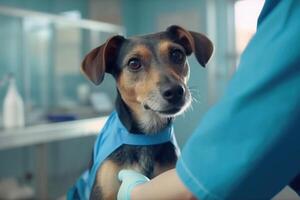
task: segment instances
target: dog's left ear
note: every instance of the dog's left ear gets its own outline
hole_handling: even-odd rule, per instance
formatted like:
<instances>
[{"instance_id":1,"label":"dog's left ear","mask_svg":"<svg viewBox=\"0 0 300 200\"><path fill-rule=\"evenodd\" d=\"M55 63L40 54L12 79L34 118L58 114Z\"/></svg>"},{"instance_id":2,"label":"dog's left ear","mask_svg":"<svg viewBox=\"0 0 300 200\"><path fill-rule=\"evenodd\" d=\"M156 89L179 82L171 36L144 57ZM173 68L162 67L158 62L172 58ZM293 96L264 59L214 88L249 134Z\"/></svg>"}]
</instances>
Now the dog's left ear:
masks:
<instances>
[{"instance_id":1,"label":"dog's left ear","mask_svg":"<svg viewBox=\"0 0 300 200\"><path fill-rule=\"evenodd\" d=\"M125 38L121 36L117 35L109 39L102 45L94 49L86 55L82 63L82 64L81 68L84 73L94 84L98 85L103 81L105 72L110 73L112 73L115 67L115 62L117 58L119 50L122 44L125 40Z\"/></svg>"},{"instance_id":2,"label":"dog's left ear","mask_svg":"<svg viewBox=\"0 0 300 200\"><path fill-rule=\"evenodd\" d=\"M166 31L168 35L174 42L178 43L184 47L188 56L189 56L193 51L199 63L200 63L204 68L211 56L213 51L213 45L211 41L204 35L200 33L185 30L185 29L181 27L176 25L171 25L173 26L168 27Z\"/></svg>"}]
</instances>

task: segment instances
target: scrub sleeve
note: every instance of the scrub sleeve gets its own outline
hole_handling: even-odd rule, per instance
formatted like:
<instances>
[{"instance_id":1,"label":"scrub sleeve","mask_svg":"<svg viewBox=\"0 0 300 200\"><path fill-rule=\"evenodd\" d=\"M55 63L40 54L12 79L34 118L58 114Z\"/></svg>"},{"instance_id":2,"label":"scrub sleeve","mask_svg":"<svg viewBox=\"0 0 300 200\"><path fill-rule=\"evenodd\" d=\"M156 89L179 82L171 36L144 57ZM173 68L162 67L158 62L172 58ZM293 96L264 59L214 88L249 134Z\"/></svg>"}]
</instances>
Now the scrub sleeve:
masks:
<instances>
[{"instance_id":1,"label":"scrub sleeve","mask_svg":"<svg viewBox=\"0 0 300 200\"><path fill-rule=\"evenodd\" d=\"M217 105L205 116L197 130L188 141L177 164L176 169L180 178L190 191L200 200L221 199L239 200L244 199L270 199L297 177L300 171L300 0L267 0L259 19L257 32L241 57L239 68L230 83L225 94Z\"/></svg>"}]
</instances>

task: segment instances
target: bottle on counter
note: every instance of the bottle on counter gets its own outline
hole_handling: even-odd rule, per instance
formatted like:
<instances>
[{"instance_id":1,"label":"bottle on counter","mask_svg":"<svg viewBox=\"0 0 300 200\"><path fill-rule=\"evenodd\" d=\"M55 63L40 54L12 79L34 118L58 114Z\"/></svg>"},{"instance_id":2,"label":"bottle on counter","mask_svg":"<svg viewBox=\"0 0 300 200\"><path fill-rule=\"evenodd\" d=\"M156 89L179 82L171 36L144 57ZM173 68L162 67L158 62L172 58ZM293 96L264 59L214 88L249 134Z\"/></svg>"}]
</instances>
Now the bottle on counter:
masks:
<instances>
[{"instance_id":1,"label":"bottle on counter","mask_svg":"<svg viewBox=\"0 0 300 200\"><path fill-rule=\"evenodd\" d=\"M18 91L15 79L13 75L9 75L9 84L8 89L6 95L4 99L3 108L3 127L7 129L12 128L19 128L24 127L25 123L24 103Z\"/></svg>"}]
</instances>

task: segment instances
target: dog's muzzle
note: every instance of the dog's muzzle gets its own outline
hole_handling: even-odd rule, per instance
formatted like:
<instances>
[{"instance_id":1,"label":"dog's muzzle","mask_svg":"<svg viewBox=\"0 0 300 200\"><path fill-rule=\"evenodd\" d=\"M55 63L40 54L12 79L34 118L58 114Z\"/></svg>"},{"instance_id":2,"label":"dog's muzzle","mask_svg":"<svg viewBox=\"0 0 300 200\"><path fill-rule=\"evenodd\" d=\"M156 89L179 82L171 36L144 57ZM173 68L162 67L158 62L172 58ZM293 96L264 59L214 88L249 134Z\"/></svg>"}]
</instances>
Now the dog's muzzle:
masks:
<instances>
[{"instance_id":1,"label":"dog's muzzle","mask_svg":"<svg viewBox=\"0 0 300 200\"><path fill-rule=\"evenodd\" d=\"M187 89L183 86L178 84L179 85L167 85L160 87L159 91L157 92L143 104L144 108L147 110L151 110L163 116L172 117L177 115L185 111L185 110L190 104L191 98L189 90Z\"/></svg>"}]
</instances>

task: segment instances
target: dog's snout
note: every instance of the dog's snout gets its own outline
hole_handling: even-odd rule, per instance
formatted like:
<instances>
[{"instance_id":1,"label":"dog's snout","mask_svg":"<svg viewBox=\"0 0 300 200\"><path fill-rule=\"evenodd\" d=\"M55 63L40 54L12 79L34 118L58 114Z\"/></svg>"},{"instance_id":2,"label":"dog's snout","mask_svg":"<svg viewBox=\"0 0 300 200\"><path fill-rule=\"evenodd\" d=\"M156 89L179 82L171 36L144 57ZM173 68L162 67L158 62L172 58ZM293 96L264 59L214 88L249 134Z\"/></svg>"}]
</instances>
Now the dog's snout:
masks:
<instances>
[{"instance_id":1,"label":"dog's snout","mask_svg":"<svg viewBox=\"0 0 300 200\"><path fill-rule=\"evenodd\" d=\"M185 92L185 90L183 86L179 84L177 85L171 85L169 84L162 87L161 88L161 93L164 99L168 101L170 103L174 104L182 102Z\"/></svg>"}]
</instances>

